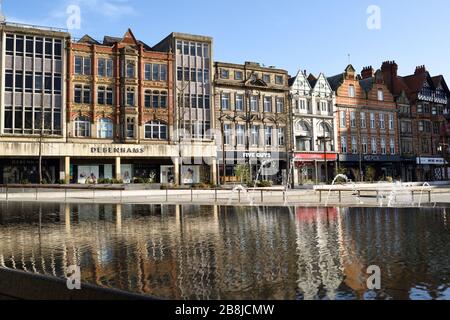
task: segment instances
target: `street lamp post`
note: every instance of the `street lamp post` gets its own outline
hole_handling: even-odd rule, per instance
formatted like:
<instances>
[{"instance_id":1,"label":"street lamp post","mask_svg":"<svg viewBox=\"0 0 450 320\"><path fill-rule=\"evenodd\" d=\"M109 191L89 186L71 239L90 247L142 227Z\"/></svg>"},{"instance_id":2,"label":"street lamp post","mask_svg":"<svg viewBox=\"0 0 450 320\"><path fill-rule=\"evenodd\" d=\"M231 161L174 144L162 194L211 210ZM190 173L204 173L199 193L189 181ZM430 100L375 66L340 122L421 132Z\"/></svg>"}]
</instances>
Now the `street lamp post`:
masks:
<instances>
[{"instance_id":1,"label":"street lamp post","mask_svg":"<svg viewBox=\"0 0 450 320\"><path fill-rule=\"evenodd\" d=\"M327 184L329 179L328 164L328 152L327 143L331 141L331 138L325 135L323 137L319 137L318 140L321 146L322 142L324 145L324 152L325 170L325 181Z\"/></svg>"}]
</instances>

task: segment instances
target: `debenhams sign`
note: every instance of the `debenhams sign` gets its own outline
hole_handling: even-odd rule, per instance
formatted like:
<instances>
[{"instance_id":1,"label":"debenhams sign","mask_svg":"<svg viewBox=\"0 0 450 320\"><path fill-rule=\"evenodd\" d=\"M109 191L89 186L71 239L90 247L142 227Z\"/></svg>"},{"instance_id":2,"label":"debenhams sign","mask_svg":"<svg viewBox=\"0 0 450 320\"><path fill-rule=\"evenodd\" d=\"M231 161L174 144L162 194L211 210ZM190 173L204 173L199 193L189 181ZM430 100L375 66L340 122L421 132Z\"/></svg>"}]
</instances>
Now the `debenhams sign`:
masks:
<instances>
[{"instance_id":1,"label":"debenhams sign","mask_svg":"<svg viewBox=\"0 0 450 320\"><path fill-rule=\"evenodd\" d=\"M91 149L91 153L94 154L144 154L146 148L142 147L92 147Z\"/></svg>"}]
</instances>

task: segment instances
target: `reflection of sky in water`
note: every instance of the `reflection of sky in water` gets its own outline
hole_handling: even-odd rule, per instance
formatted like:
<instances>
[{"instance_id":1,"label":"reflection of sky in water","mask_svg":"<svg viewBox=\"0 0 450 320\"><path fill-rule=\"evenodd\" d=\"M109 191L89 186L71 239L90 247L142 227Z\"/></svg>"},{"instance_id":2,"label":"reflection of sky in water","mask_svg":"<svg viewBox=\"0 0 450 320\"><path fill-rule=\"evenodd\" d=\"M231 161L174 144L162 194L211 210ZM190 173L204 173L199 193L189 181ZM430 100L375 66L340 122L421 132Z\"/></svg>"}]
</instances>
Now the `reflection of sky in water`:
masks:
<instances>
[{"instance_id":1,"label":"reflection of sky in water","mask_svg":"<svg viewBox=\"0 0 450 320\"><path fill-rule=\"evenodd\" d=\"M450 246L449 215L441 209L406 210L392 209L378 209L257 208L143 205L120 205L8 204L1 203L0 208L0 266L62 277L66 266L76 264L81 266L83 281L164 298L183 299L369 299L450 299ZM371 265L379 265L382 271L382 291L369 291L366 287L366 268Z\"/></svg>"}]
</instances>

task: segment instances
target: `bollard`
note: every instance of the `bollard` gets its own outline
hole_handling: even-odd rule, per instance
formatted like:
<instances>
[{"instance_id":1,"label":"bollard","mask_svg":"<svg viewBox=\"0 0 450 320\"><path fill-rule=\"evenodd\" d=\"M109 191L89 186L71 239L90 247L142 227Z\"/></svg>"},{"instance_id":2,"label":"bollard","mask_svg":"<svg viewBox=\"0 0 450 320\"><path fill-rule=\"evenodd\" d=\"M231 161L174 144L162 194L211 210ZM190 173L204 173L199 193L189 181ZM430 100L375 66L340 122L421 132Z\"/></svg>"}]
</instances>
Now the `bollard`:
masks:
<instances>
[{"instance_id":1,"label":"bollard","mask_svg":"<svg viewBox=\"0 0 450 320\"><path fill-rule=\"evenodd\" d=\"M342 192L340 189L339 194L339 202L341 205L342 201Z\"/></svg>"},{"instance_id":2,"label":"bollard","mask_svg":"<svg viewBox=\"0 0 450 320\"><path fill-rule=\"evenodd\" d=\"M261 189L261 203L265 202L264 201L263 189L262 191Z\"/></svg>"},{"instance_id":3,"label":"bollard","mask_svg":"<svg viewBox=\"0 0 450 320\"><path fill-rule=\"evenodd\" d=\"M169 195L168 194L168 188L166 188L166 202L168 202Z\"/></svg>"},{"instance_id":4,"label":"bollard","mask_svg":"<svg viewBox=\"0 0 450 320\"><path fill-rule=\"evenodd\" d=\"M217 203L218 199L218 191L216 187L215 192L215 203Z\"/></svg>"},{"instance_id":5,"label":"bollard","mask_svg":"<svg viewBox=\"0 0 450 320\"><path fill-rule=\"evenodd\" d=\"M411 191L412 198L412 202L416 201L415 200L415 196L414 191Z\"/></svg>"},{"instance_id":6,"label":"bollard","mask_svg":"<svg viewBox=\"0 0 450 320\"><path fill-rule=\"evenodd\" d=\"M239 196L238 201L240 204L241 202L241 190L238 190L238 198Z\"/></svg>"},{"instance_id":7,"label":"bollard","mask_svg":"<svg viewBox=\"0 0 450 320\"><path fill-rule=\"evenodd\" d=\"M322 190L319 190L319 203L322 203Z\"/></svg>"},{"instance_id":8,"label":"bollard","mask_svg":"<svg viewBox=\"0 0 450 320\"><path fill-rule=\"evenodd\" d=\"M38 201L38 188L36 188L35 193L35 200Z\"/></svg>"}]
</instances>

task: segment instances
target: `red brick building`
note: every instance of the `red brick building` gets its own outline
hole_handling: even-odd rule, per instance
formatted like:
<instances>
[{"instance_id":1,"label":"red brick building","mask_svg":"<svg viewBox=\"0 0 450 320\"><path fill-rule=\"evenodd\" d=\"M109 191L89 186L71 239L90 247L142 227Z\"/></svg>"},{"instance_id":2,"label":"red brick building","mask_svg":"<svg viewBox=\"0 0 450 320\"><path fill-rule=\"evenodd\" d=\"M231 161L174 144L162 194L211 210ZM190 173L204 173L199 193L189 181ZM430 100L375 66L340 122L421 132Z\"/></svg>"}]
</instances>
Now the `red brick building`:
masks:
<instances>
[{"instance_id":1,"label":"red brick building","mask_svg":"<svg viewBox=\"0 0 450 320\"><path fill-rule=\"evenodd\" d=\"M389 177L396 178L399 174L400 161L398 140L398 125L396 107L394 99L383 79L381 71L374 72L373 67L366 67L359 76L350 64L343 73L328 79L336 95L337 112L336 116L339 135L338 141L339 159L339 167L344 169L347 175L355 180L372 179L378 180Z\"/></svg>"},{"instance_id":2,"label":"red brick building","mask_svg":"<svg viewBox=\"0 0 450 320\"><path fill-rule=\"evenodd\" d=\"M443 76L432 77L424 66L417 67L414 74L403 77L398 76L398 65L393 61L383 62L382 71L384 80L395 97L399 116L401 154L402 158L402 180L407 181L429 181L444 180L448 178L448 174L445 169L447 165L445 160L448 149L445 130L446 126L446 115L450 94Z\"/></svg>"},{"instance_id":3,"label":"red brick building","mask_svg":"<svg viewBox=\"0 0 450 320\"><path fill-rule=\"evenodd\" d=\"M172 158L178 154L176 148L172 142L173 126L173 53L154 52L148 45L136 39L129 29L122 38L104 37L102 42L97 41L87 35L78 41L70 43L69 47L67 91L67 112L68 142L77 145L87 152L81 152L80 156L65 160L69 163L71 182L84 183L87 175L100 179L110 179L114 178L128 182L138 179L155 183L166 183L175 182L177 176Z\"/></svg>"}]
</instances>

